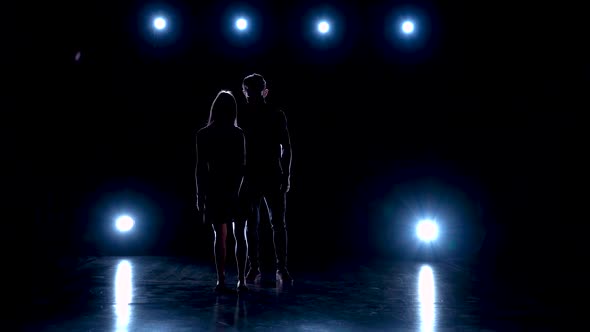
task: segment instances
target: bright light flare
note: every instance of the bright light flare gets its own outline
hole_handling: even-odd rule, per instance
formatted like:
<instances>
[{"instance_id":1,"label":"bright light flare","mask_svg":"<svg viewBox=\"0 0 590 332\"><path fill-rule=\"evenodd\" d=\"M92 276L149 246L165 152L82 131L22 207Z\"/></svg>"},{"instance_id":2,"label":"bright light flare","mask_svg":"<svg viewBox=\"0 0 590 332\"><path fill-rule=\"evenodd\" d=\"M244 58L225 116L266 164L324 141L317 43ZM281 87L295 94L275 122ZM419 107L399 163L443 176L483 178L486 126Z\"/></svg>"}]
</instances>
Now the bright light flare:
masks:
<instances>
[{"instance_id":1,"label":"bright light flare","mask_svg":"<svg viewBox=\"0 0 590 332\"><path fill-rule=\"evenodd\" d=\"M329 23L325 21L322 21L318 23L318 30L321 34L325 34L329 32L330 28L330 24Z\"/></svg>"},{"instance_id":2,"label":"bright light flare","mask_svg":"<svg viewBox=\"0 0 590 332\"><path fill-rule=\"evenodd\" d=\"M121 216L116 220L115 224L117 229L121 232L126 232L132 229L135 223L135 222L130 216L124 215L125 216Z\"/></svg>"},{"instance_id":3,"label":"bright light flare","mask_svg":"<svg viewBox=\"0 0 590 332\"><path fill-rule=\"evenodd\" d=\"M166 20L162 17L158 17L154 19L153 24L156 30L162 30L166 28L167 24Z\"/></svg>"},{"instance_id":4,"label":"bright light flare","mask_svg":"<svg viewBox=\"0 0 590 332\"><path fill-rule=\"evenodd\" d=\"M414 32L415 26L413 22L408 20L403 22L401 27L403 32L406 34L410 34Z\"/></svg>"},{"instance_id":5,"label":"bright light flare","mask_svg":"<svg viewBox=\"0 0 590 332\"><path fill-rule=\"evenodd\" d=\"M236 28L241 31L243 31L247 29L248 25L248 21L244 18L240 18L236 20Z\"/></svg>"},{"instance_id":6,"label":"bright light flare","mask_svg":"<svg viewBox=\"0 0 590 332\"><path fill-rule=\"evenodd\" d=\"M419 222L416 229L417 235L419 239L426 242L430 242L437 239L439 231L438 226L434 221L426 219Z\"/></svg>"}]
</instances>

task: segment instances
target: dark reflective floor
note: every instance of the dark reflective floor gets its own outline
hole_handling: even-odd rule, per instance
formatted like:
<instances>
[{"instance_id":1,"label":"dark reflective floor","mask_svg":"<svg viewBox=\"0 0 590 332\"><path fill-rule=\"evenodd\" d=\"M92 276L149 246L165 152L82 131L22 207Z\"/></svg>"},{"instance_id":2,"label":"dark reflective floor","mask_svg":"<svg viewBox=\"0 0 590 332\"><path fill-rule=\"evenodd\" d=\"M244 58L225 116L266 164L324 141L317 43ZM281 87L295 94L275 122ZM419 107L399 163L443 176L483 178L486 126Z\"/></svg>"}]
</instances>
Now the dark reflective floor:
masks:
<instances>
[{"instance_id":1,"label":"dark reflective floor","mask_svg":"<svg viewBox=\"0 0 590 332\"><path fill-rule=\"evenodd\" d=\"M292 271L297 281L289 287L278 285L271 277L261 284L253 285L249 294L216 296L213 292L215 276L214 267L208 263L183 258L163 257L103 257L86 262L63 279L59 288L33 290L35 296L30 308L19 308L25 315L14 319L26 324L29 331L190 331L205 330L222 331L245 330L316 331L487 331L554 330L554 323L560 321L560 311L529 292L500 287L482 292L476 279L469 269L458 264L444 263L389 262L383 261L360 265L355 263L327 266L321 271ZM227 282L234 283L235 275L230 269Z\"/></svg>"}]
</instances>

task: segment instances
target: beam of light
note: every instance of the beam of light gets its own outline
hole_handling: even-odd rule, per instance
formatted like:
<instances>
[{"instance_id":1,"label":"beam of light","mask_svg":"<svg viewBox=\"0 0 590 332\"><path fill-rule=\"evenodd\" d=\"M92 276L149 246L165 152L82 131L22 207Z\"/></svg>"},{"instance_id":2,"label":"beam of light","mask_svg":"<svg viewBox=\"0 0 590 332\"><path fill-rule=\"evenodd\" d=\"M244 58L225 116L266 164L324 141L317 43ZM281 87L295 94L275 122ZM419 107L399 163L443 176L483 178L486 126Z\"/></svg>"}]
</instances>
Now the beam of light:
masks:
<instances>
[{"instance_id":1,"label":"beam of light","mask_svg":"<svg viewBox=\"0 0 590 332\"><path fill-rule=\"evenodd\" d=\"M115 316L115 331L126 332L128 328L131 318L131 305L133 298L132 267L131 263L126 260L121 260L117 267L115 278L115 283L114 287L115 291L115 302L114 306Z\"/></svg>"},{"instance_id":2,"label":"beam of light","mask_svg":"<svg viewBox=\"0 0 590 332\"><path fill-rule=\"evenodd\" d=\"M117 218L116 223L116 228L121 232L126 232L132 229L135 223L134 220L130 217L126 215Z\"/></svg>"},{"instance_id":3,"label":"beam of light","mask_svg":"<svg viewBox=\"0 0 590 332\"><path fill-rule=\"evenodd\" d=\"M330 28L330 24L326 21L322 21L318 23L318 31L323 34L325 34L329 32Z\"/></svg>"},{"instance_id":4,"label":"beam of light","mask_svg":"<svg viewBox=\"0 0 590 332\"><path fill-rule=\"evenodd\" d=\"M162 17L159 17L155 18L153 23L154 27L158 30L162 30L166 27L167 23L165 19Z\"/></svg>"},{"instance_id":5,"label":"beam of light","mask_svg":"<svg viewBox=\"0 0 590 332\"><path fill-rule=\"evenodd\" d=\"M439 231L438 226L434 221L426 219L428 220L423 220L419 222L416 229L417 235L419 239L426 242L430 242L437 239Z\"/></svg>"},{"instance_id":6,"label":"beam of light","mask_svg":"<svg viewBox=\"0 0 590 332\"><path fill-rule=\"evenodd\" d=\"M236 20L236 28L241 31L243 31L247 29L248 25L248 21L244 18L240 18Z\"/></svg>"},{"instance_id":7,"label":"beam of light","mask_svg":"<svg viewBox=\"0 0 590 332\"><path fill-rule=\"evenodd\" d=\"M403 32L406 34L411 34L413 31L414 33L415 26L413 22L408 20L407 20L403 22L401 27Z\"/></svg>"},{"instance_id":8,"label":"beam of light","mask_svg":"<svg viewBox=\"0 0 590 332\"><path fill-rule=\"evenodd\" d=\"M435 298L436 292L434 275L431 267L427 265L423 265L419 271L418 282L418 299L419 305L420 327L420 332L433 332L435 324Z\"/></svg>"}]
</instances>

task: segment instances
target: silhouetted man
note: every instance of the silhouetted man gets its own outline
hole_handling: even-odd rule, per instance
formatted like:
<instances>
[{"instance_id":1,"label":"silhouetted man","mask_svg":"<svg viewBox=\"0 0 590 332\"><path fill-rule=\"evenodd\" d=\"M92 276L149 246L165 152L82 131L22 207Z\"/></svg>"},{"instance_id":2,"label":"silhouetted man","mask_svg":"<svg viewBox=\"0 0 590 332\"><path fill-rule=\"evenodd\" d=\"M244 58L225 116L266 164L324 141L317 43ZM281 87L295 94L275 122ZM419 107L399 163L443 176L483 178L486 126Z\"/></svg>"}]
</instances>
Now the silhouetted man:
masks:
<instances>
[{"instance_id":1,"label":"silhouetted man","mask_svg":"<svg viewBox=\"0 0 590 332\"><path fill-rule=\"evenodd\" d=\"M290 138L285 113L279 110L275 110L266 103L268 92L264 78L258 74L252 74L243 80L243 90L247 103L239 114L238 118L239 126L243 129L246 139L246 174L244 183L243 200L246 208L244 218L247 218L246 230L248 242L248 260L251 265L245 280L252 282L261 276L259 260L258 228L261 202L265 201L272 227L277 269L276 273L277 281L293 282L287 268L287 235L285 215L286 209L286 194L289 190L290 182L291 150Z\"/></svg>"}]
</instances>

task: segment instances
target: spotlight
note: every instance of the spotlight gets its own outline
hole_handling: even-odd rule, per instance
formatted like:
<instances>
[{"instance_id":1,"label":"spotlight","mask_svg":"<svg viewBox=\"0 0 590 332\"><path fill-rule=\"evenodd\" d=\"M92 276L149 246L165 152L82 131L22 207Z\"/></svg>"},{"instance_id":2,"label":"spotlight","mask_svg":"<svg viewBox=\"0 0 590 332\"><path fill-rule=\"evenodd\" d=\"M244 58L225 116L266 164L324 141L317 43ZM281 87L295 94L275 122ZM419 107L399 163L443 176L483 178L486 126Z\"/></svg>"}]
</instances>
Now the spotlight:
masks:
<instances>
[{"instance_id":1,"label":"spotlight","mask_svg":"<svg viewBox=\"0 0 590 332\"><path fill-rule=\"evenodd\" d=\"M318 23L318 31L322 34L326 34L330 29L330 25L329 23L325 21L322 21Z\"/></svg>"},{"instance_id":2,"label":"spotlight","mask_svg":"<svg viewBox=\"0 0 590 332\"><path fill-rule=\"evenodd\" d=\"M159 30L163 30L166 26L167 24L166 20L162 17L157 17L156 19L155 17L153 24L155 28L155 29Z\"/></svg>"},{"instance_id":3,"label":"spotlight","mask_svg":"<svg viewBox=\"0 0 590 332\"><path fill-rule=\"evenodd\" d=\"M240 18L236 20L236 28L241 31L243 31L247 29L248 25L248 21L244 18Z\"/></svg>"},{"instance_id":4,"label":"spotlight","mask_svg":"<svg viewBox=\"0 0 590 332\"><path fill-rule=\"evenodd\" d=\"M403 22L401 27L403 32L406 34L410 34L414 31L415 27L413 22L408 20L407 20Z\"/></svg>"},{"instance_id":5,"label":"spotlight","mask_svg":"<svg viewBox=\"0 0 590 332\"><path fill-rule=\"evenodd\" d=\"M416 229L417 235L419 239L426 242L430 242L434 240L438 237L439 229L438 231L438 226L434 221L426 219L419 222Z\"/></svg>"},{"instance_id":6,"label":"spotlight","mask_svg":"<svg viewBox=\"0 0 590 332\"><path fill-rule=\"evenodd\" d=\"M132 229L133 227L135 222L132 218L126 215L118 217L115 223L116 228L121 232L126 232Z\"/></svg>"}]
</instances>

